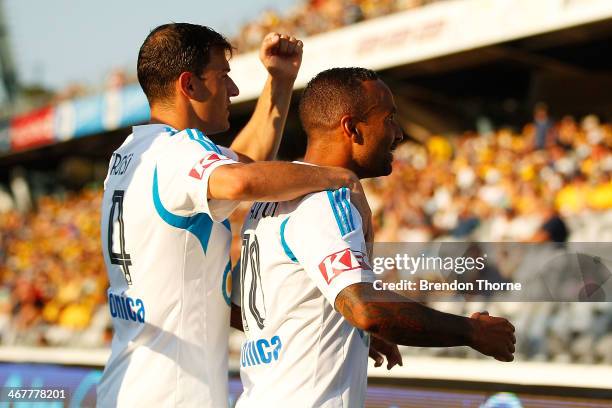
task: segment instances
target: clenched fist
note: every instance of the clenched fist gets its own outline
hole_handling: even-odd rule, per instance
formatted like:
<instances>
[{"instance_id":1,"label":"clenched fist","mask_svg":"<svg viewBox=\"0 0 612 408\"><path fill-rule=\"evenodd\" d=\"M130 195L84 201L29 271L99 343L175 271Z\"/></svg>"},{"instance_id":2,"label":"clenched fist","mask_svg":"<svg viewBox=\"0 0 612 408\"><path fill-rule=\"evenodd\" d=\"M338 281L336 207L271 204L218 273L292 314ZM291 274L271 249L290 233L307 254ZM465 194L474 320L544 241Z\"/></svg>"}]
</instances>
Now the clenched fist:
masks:
<instances>
[{"instance_id":1,"label":"clenched fist","mask_svg":"<svg viewBox=\"0 0 612 408\"><path fill-rule=\"evenodd\" d=\"M470 317L473 328L473 333L470 346L481 353L495 358L500 361L513 362L516 342L514 334L515 328L509 321L504 318L489 316L488 311L475 313Z\"/></svg>"},{"instance_id":2,"label":"clenched fist","mask_svg":"<svg viewBox=\"0 0 612 408\"><path fill-rule=\"evenodd\" d=\"M302 60L303 43L295 38L285 35L277 33L269 33L264 39L260 48L259 56L264 66L270 75L277 79L295 80L297 76Z\"/></svg>"}]
</instances>

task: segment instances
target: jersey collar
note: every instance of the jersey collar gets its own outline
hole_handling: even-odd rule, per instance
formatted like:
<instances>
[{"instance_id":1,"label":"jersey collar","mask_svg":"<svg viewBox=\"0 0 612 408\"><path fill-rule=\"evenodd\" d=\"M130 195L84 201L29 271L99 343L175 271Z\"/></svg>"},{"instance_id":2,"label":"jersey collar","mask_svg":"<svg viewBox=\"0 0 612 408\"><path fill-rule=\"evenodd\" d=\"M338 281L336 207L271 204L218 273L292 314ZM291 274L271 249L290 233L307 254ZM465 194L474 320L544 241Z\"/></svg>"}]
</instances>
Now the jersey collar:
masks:
<instances>
[{"instance_id":1,"label":"jersey collar","mask_svg":"<svg viewBox=\"0 0 612 408\"><path fill-rule=\"evenodd\" d=\"M178 131L169 125L156 123L157 124L149 124L134 126L132 128L133 133L136 138L142 135L147 136L164 132L172 133L176 133Z\"/></svg>"}]
</instances>

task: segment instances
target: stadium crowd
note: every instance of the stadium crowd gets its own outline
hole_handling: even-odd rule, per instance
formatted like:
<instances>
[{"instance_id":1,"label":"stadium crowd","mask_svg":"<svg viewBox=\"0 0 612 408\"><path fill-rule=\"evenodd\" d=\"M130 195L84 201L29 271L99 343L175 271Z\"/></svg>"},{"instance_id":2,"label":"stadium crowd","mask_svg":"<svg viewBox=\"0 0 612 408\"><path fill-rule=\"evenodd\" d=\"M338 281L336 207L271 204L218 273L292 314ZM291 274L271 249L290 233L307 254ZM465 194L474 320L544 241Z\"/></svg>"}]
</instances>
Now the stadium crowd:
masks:
<instances>
[{"instance_id":1,"label":"stadium crowd","mask_svg":"<svg viewBox=\"0 0 612 408\"><path fill-rule=\"evenodd\" d=\"M336 29L362 21L401 11L418 7L441 0L303 0L290 12L283 16L271 9L265 11L257 18L243 25L232 41L238 52L247 52L258 48L265 35L270 32L277 32L288 33L298 38L305 38L317 34Z\"/></svg>"},{"instance_id":2,"label":"stadium crowd","mask_svg":"<svg viewBox=\"0 0 612 408\"><path fill-rule=\"evenodd\" d=\"M612 124L601 124L595 116L589 116L578 122L569 116L556 123L536 118L519 132L506 129L485 133L468 132L452 138L433 136L422 144L406 142L397 149L393 175L363 183L373 211L377 242L480 241L538 242L547 241L612 242ZM101 253L99 222L101 190L90 188L60 197L43 196L37 200L36 211L25 214L12 210L0 214L0 339L2 345L41 345L95 347L108 345L111 324L106 302L107 283ZM519 334L518 358L612 363L612 311L608 302L553 305L493 305L488 309L502 308L499 314L514 316ZM243 205L231 218L234 233L233 260L238 259L240 226L248 205ZM451 303L454 313L469 312L462 303ZM562 317L574 319L571 325L561 325ZM466 354L465 350L450 350L443 353Z\"/></svg>"},{"instance_id":3,"label":"stadium crowd","mask_svg":"<svg viewBox=\"0 0 612 408\"><path fill-rule=\"evenodd\" d=\"M97 189L88 189L62 198L47 196L38 198L36 211L26 214L11 210L0 215L0 276L2 284L0 288L0 332L2 344L21 345L65 345L100 346L104 344L108 323L106 304L106 289L108 285L100 245L99 211L101 203L101 192Z\"/></svg>"},{"instance_id":4,"label":"stadium crowd","mask_svg":"<svg viewBox=\"0 0 612 408\"><path fill-rule=\"evenodd\" d=\"M396 153L392 176L371 181L365 184L378 228L377 241L392 242L428 241L442 238L473 239L479 241L563 241L572 240L612 241L611 231L601 231L605 236L589 231L590 237L579 237L584 230L575 228L570 238L565 224L579 222L591 215L612 209L612 125L599 123L598 117L589 116L579 123L567 115L559 123L547 125L543 130L544 143L538 142L540 132L537 122L529 123L518 134L509 129L483 134L469 132L454 138L435 136L428 139L425 145L403 144Z\"/></svg>"}]
</instances>

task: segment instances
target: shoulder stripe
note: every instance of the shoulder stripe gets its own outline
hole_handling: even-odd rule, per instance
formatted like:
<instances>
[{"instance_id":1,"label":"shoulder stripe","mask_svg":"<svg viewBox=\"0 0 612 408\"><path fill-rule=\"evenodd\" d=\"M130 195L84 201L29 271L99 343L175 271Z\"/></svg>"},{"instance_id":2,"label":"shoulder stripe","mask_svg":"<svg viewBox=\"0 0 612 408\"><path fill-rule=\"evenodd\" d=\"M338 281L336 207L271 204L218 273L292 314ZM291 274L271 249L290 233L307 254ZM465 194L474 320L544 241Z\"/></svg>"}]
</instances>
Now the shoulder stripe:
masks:
<instances>
[{"instance_id":1,"label":"shoulder stripe","mask_svg":"<svg viewBox=\"0 0 612 408\"><path fill-rule=\"evenodd\" d=\"M343 202L342 194L342 190L337 190L333 192L337 207L344 223L345 230L345 234L347 234L351 232L352 231L350 225L347 212Z\"/></svg>"},{"instance_id":2,"label":"shoulder stripe","mask_svg":"<svg viewBox=\"0 0 612 408\"><path fill-rule=\"evenodd\" d=\"M212 143L209 139L200 137L201 132L196 129L186 129L189 139L199 143L204 149L221 154L221 153L217 146Z\"/></svg>"},{"instance_id":3,"label":"shoulder stripe","mask_svg":"<svg viewBox=\"0 0 612 408\"><path fill-rule=\"evenodd\" d=\"M348 188L345 187L340 190L341 192L341 196L343 204L346 210L350 226L350 230L351 232L355 230L354 222L353 221L351 205L349 199L349 192Z\"/></svg>"},{"instance_id":4,"label":"shoulder stripe","mask_svg":"<svg viewBox=\"0 0 612 408\"><path fill-rule=\"evenodd\" d=\"M336 204L334 196L330 190L326 191L331 208L342 236L346 235L348 233L344 228L343 224L340 219L340 214L339 216L338 208Z\"/></svg>"},{"instance_id":5,"label":"shoulder stripe","mask_svg":"<svg viewBox=\"0 0 612 408\"><path fill-rule=\"evenodd\" d=\"M281 223L280 230L281 243L286 255L294 262L298 262L293 252L292 252L285 239L285 229L287 222L288 221L290 217L288 217Z\"/></svg>"},{"instance_id":6,"label":"shoulder stripe","mask_svg":"<svg viewBox=\"0 0 612 408\"><path fill-rule=\"evenodd\" d=\"M200 139L201 140L208 144L216 153L221 154L221 152L217 145L204 135L203 132L198 129L194 129L197 135Z\"/></svg>"},{"instance_id":7,"label":"shoulder stripe","mask_svg":"<svg viewBox=\"0 0 612 408\"><path fill-rule=\"evenodd\" d=\"M212 148L203 141L198 138L195 137L193 132L192 129L186 129L186 131L189 137L189 139L197 142L205 149L208 151L214 151Z\"/></svg>"}]
</instances>

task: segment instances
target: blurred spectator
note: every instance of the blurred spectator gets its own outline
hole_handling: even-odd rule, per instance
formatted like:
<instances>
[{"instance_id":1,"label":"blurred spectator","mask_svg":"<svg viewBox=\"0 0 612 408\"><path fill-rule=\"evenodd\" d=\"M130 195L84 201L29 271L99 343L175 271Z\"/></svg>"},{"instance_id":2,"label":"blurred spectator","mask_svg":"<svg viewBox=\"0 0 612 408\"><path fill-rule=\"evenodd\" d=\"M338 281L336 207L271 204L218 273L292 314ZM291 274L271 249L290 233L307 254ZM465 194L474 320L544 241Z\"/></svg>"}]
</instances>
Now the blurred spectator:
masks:
<instances>
[{"instance_id":1,"label":"blurred spectator","mask_svg":"<svg viewBox=\"0 0 612 408\"><path fill-rule=\"evenodd\" d=\"M128 80L126 72L120 68L116 68L111 71L108 76L106 80L106 88L109 90L117 90L123 88L127 84Z\"/></svg>"},{"instance_id":2,"label":"blurred spectator","mask_svg":"<svg viewBox=\"0 0 612 408\"><path fill-rule=\"evenodd\" d=\"M550 207L544 207L541 211L540 215L543 219L543 223L537 232L531 237L530 242L555 242L559 243L566 242L569 235L567 227L564 221L554 209Z\"/></svg>"},{"instance_id":3,"label":"blurred spectator","mask_svg":"<svg viewBox=\"0 0 612 408\"><path fill-rule=\"evenodd\" d=\"M550 131L552 127L552 123L549 117L548 112L548 108L546 104L542 103L537 103L534 109L535 140L535 149L541 149L545 148Z\"/></svg>"},{"instance_id":4,"label":"blurred spectator","mask_svg":"<svg viewBox=\"0 0 612 408\"><path fill-rule=\"evenodd\" d=\"M85 96L91 93L86 86L82 84L72 83L56 93L51 101L51 104L58 104L61 102L70 100Z\"/></svg>"}]
</instances>

